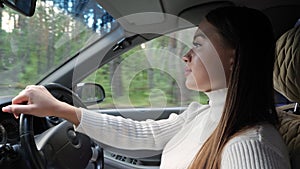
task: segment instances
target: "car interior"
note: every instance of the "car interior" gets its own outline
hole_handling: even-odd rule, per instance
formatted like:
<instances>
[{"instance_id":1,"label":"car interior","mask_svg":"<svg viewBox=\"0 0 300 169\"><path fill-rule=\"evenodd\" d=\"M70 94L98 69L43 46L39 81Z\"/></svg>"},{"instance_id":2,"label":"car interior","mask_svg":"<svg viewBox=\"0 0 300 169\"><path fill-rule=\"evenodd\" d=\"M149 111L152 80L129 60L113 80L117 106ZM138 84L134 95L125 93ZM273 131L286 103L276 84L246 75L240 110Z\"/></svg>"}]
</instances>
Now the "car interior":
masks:
<instances>
[{"instance_id":1,"label":"car interior","mask_svg":"<svg viewBox=\"0 0 300 169\"><path fill-rule=\"evenodd\" d=\"M138 47L142 49L143 45L166 35L170 36L174 33L195 28L207 12L217 7L234 5L243 6L259 9L268 16L274 28L274 34L277 40L276 47L276 60L274 66L274 86L275 100L280 122L278 128L288 148L291 162L292 169L300 169L300 78L299 74L300 56L300 1L292 0L226 0L222 1L215 0L95 0L94 2L109 14L108 20L115 22L109 33L97 37L93 35L89 37L87 45L77 50L63 62L43 75L36 84L45 86L53 96L60 100L76 106L94 110L96 112L117 116L121 116L135 120L157 119L156 120L167 118L171 113L182 113L186 108L185 103L171 106L153 107L149 106L125 107L112 106L103 108L106 100L111 100L108 96L113 94L105 87L104 82L98 81L92 83L86 79L93 79L92 75L99 70L109 71L108 64ZM127 150L115 148L98 142L81 133L75 132L72 124L62 119L54 117L41 118L24 115L17 119L11 114L0 112L0 168L19 168L23 169L32 168L36 169L43 168L59 168L64 169L71 168L78 169L85 168L90 169L94 168L117 169L158 169L160 164L161 151L153 150ZM19 6L10 0L2 0L3 12L9 7L27 17L35 16L36 5L40 0L28 1L27 6ZM1 108L12 103L13 94L1 94L0 99ZM96 94L92 96L86 95L85 90L93 90ZM81 4L90 2L93 0L76 0ZM129 62L128 66L137 67L139 66ZM6 139L8 133L12 139Z\"/></svg>"}]
</instances>

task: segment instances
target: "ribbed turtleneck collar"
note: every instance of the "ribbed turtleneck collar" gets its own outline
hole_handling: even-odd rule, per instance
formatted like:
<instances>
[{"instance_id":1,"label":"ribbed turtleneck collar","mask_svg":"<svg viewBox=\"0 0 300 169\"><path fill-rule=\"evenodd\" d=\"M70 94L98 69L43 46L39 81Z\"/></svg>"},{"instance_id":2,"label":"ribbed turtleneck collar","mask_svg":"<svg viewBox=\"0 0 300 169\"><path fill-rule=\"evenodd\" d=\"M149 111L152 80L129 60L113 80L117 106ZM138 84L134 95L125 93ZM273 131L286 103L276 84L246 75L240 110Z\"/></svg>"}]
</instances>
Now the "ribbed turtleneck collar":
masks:
<instances>
[{"instance_id":1,"label":"ribbed turtleneck collar","mask_svg":"<svg viewBox=\"0 0 300 169\"><path fill-rule=\"evenodd\" d=\"M215 106L219 104L224 104L225 102L226 97L228 89L226 88L222 88L224 89L219 89L214 91L206 92L204 93L208 96L209 100L209 105L211 106Z\"/></svg>"},{"instance_id":2,"label":"ribbed turtleneck collar","mask_svg":"<svg viewBox=\"0 0 300 169\"><path fill-rule=\"evenodd\" d=\"M219 121L223 112L225 102L227 94L228 89L226 88L222 89L219 89L214 91L206 92L204 93L208 96L209 100L209 104L211 108L209 117L210 116L213 120L215 120Z\"/></svg>"}]
</instances>

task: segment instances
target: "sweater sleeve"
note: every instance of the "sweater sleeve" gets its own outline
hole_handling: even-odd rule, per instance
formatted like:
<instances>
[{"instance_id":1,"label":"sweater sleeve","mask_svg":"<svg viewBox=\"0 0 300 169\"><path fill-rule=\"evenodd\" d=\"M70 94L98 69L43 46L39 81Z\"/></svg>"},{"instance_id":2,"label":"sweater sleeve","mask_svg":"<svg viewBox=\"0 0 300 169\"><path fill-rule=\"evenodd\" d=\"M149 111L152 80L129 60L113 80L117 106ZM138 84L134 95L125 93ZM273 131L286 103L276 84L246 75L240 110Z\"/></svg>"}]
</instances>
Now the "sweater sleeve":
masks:
<instances>
[{"instance_id":1,"label":"sweater sleeve","mask_svg":"<svg viewBox=\"0 0 300 169\"><path fill-rule=\"evenodd\" d=\"M171 114L168 119L158 120L159 121L152 120L140 121L136 121L131 119L99 113L81 108L81 118L80 123L75 130L86 134L90 137L100 142L113 147L128 150L162 150L167 142L181 129L187 119L187 112L186 111L179 115L175 114Z\"/></svg>"},{"instance_id":2,"label":"sweater sleeve","mask_svg":"<svg viewBox=\"0 0 300 169\"><path fill-rule=\"evenodd\" d=\"M224 147L224 150L222 154L221 169L288 169L290 168L289 163L283 158L281 154L278 154L278 152L274 150L269 146L258 140L246 140L242 141L236 142Z\"/></svg>"}]
</instances>

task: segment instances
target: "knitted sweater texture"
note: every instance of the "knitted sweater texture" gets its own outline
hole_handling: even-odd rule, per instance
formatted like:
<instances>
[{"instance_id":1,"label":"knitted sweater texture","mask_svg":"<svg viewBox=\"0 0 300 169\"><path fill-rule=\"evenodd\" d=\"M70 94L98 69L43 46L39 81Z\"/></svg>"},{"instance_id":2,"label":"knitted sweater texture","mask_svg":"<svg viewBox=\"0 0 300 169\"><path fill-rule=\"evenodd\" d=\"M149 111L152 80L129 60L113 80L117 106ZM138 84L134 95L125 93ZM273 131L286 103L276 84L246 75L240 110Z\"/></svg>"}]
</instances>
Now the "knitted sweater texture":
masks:
<instances>
[{"instance_id":1,"label":"knitted sweater texture","mask_svg":"<svg viewBox=\"0 0 300 169\"><path fill-rule=\"evenodd\" d=\"M215 129L221 117L227 92L227 88L215 91L206 93L210 100L208 105L202 105L193 101L188 107L187 110L180 114L171 114L168 119L158 120L135 121L130 119L103 114L81 108L82 113L79 124L75 130L86 134L92 138L104 144L121 149L130 150L162 150L161 169L186 169L188 167L203 144ZM290 167L287 150L280 135L272 125L268 124L259 124L237 136L230 140L225 146L222 154L221 169L289 169Z\"/></svg>"}]
</instances>

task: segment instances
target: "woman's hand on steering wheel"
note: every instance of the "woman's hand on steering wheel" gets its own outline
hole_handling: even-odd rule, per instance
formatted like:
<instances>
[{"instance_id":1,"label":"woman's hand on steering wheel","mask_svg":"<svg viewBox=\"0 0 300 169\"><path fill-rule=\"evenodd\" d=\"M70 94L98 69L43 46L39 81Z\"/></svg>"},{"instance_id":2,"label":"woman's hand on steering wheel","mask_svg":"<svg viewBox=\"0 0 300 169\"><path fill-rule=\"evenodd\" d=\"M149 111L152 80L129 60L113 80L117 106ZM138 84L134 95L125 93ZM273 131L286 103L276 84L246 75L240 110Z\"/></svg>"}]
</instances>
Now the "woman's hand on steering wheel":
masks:
<instances>
[{"instance_id":1,"label":"woman's hand on steering wheel","mask_svg":"<svg viewBox=\"0 0 300 169\"><path fill-rule=\"evenodd\" d=\"M8 112L12 113L17 117L22 113L36 116L41 117L50 116L54 116L66 119L67 120L76 125L79 125L78 115L77 114L81 112L75 110L78 109L70 105L60 101L53 97L49 91L43 86L39 86L31 85L29 86L28 86L15 97L12 101L12 105L7 106L2 108L3 113L4 112Z\"/></svg>"}]
</instances>

